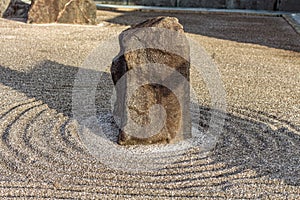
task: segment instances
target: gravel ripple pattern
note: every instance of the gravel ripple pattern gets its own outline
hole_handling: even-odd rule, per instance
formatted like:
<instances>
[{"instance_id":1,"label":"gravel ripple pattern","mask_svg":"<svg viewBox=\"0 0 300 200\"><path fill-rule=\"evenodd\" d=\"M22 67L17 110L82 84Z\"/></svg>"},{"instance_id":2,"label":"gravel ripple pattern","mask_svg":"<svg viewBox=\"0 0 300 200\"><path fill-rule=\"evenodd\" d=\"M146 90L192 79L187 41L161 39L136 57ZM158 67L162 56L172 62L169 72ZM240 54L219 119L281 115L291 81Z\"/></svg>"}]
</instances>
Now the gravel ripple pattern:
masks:
<instances>
[{"instance_id":1,"label":"gravel ripple pattern","mask_svg":"<svg viewBox=\"0 0 300 200\"><path fill-rule=\"evenodd\" d=\"M78 125L72 117L71 107L72 101L72 85L78 68L88 54L102 41L114 34L118 34L127 27L117 21L124 14L104 11L98 13L99 20L105 20L98 26L44 25L29 25L0 19L0 165L0 198L55 199L204 199L300 199L300 80L299 76L300 70L300 36L281 18L269 18L264 22L258 21L264 17L236 16L238 21L246 25L234 29L239 34L245 33L247 37L251 37L249 24L253 26L255 20L263 24L255 24L255 29L265 27L269 32L276 31L280 38L280 31L272 28L274 24L291 36L283 43L273 37L270 45L262 44L255 38L252 43L239 41L234 38L221 38L208 36L209 30L197 29L189 19L217 22L222 19L224 33L231 34L232 29L227 26L226 16L207 15L201 16L178 14L177 18L181 20L188 31L188 35L203 46L218 65L227 94L228 102L228 113L218 113L227 116L223 131L215 148L208 152L204 152L198 147L178 155L178 161L158 171L138 173L112 170L91 156L78 137ZM200 120L200 127L205 131L210 121L209 95L202 79L192 75L191 81L199 96L200 112L198 116ZM100 123L107 123L107 118L103 117L103 112L108 110L111 91L100 83L98 90L105 92L97 93L96 100ZM134 13L140 19L155 15L151 13ZM125 13L123 17L130 23L136 22ZM265 40L270 39L263 29L260 36ZM109 73L104 78L109 79Z\"/></svg>"}]
</instances>

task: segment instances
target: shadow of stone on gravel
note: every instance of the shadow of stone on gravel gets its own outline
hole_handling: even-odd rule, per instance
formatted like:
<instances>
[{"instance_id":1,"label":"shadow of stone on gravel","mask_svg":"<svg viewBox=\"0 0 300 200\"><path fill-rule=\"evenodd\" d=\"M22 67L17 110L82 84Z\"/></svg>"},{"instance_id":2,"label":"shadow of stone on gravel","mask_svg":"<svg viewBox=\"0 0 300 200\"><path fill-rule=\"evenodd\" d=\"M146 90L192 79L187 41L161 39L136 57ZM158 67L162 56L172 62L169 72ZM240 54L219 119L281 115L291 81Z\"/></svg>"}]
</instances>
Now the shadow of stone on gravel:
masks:
<instances>
[{"instance_id":1,"label":"shadow of stone on gravel","mask_svg":"<svg viewBox=\"0 0 300 200\"><path fill-rule=\"evenodd\" d=\"M226 117L222 132L219 136L217 144L213 150L209 154L212 163L223 163L230 172L222 173L218 177L224 177L234 175L239 176L240 173L251 170L256 172L252 178L257 178L267 180L281 180L286 184L296 186L300 185L299 165L300 161L300 127L280 119L275 116L271 116L254 111L247 110L247 114L238 109L238 114L233 114L218 112L218 115L222 116L226 115ZM199 117L199 129L204 132L208 129L211 118L210 108L199 106L200 110ZM169 167L172 169L180 169L176 164ZM235 184L233 180L232 184L229 179L227 185ZM191 160L181 161L183 165ZM256 116L255 121L251 119ZM197 154L197 151L191 154ZM274 126L275 122L278 125ZM199 160L203 159L200 156ZM262 118L264 120L258 120Z\"/></svg>"},{"instance_id":2,"label":"shadow of stone on gravel","mask_svg":"<svg viewBox=\"0 0 300 200\"><path fill-rule=\"evenodd\" d=\"M62 113L67 116L72 116L72 94L74 82L77 73L79 69L78 67L69 66L58 63L52 61L46 60L39 63L29 72L24 72L16 71L6 67L0 66L0 83L26 94L28 97L32 97L42 101L47 104L50 108L55 109L57 112ZM98 92L96 94L96 102L104 101L107 105L110 99L106 96L108 95ZM97 87L97 91L101 91L111 89L111 87L105 87L109 82L105 84L99 82ZM101 80L106 80L110 79L110 74L101 71ZM104 103L97 104L97 111L105 109ZM100 72L92 71L91 73L100 73ZM107 91L109 95L113 91Z\"/></svg>"},{"instance_id":3,"label":"shadow of stone on gravel","mask_svg":"<svg viewBox=\"0 0 300 200\"><path fill-rule=\"evenodd\" d=\"M300 126L294 131L295 126L292 127L282 121L279 127L274 129L269 126L273 121L271 118L261 122L242 118L229 114L225 123L224 131L220 137L219 142L214 150L212 158L218 162L222 162L231 167L237 167L243 170L248 169L255 170L258 177L268 177L272 179L282 179L286 184L298 186L300 185L299 167L300 159L300 133L299 135Z\"/></svg>"},{"instance_id":4,"label":"shadow of stone on gravel","mask_svg":"<svg viewBox=\"0 0 300 200\"><path fill-rule=\"evenodd\" d=\"M117 15L113 18L106 19L106 15L104 10L102 15L100 10L98 14L99 19L112 23L124 25L132 25L143 21L149 18L160 16L165 16L176 17L185 28L185 32L207 36L222 39L239 42L257 44L280 49L290 50L298 52L300 51L300 43L299 36L291 26L281 17L280 17L245 15L233 14L228 15L220 14L186 14L182 13L150 12L140 12L136 11L130 12L110 11Z\"/></svg>"},{"instance_id":5,"label":"shadow of stone on gravel","mask_svg":"<svg viewBox=\"0 0 300 200\"><path fill-rule=\"evenodd\" d=\"M217 145L211 153L211 159L216 163L225 163L228 168L237 168L230 174L238 174L245 170L252 170L256 172L256 178L265 177L269 179L276 179L283 180L286 184L300 186L299 166L300 160L300 128L282 121L279 127L275 129L270 126L273 122L274 118L268 116L264 116L265 120L257 121L246 119L249 116L242 114L245 118L237 115L227 114L227 118L224 126L224 130L219 139ZM32 71L26 72L15 71L0 65L0 83L12 88L25 94L29 97L42 101L51 108L67 116L72 117L72 94L74 81L79 68L71 66L68 66L52 61L47 60L36 65ZM101 111L109 109L107 105L111 106L110 101L112 90L110 86L104 83L109 83L111 77L109 73L102 72L103 82L98 85L96 96L97 111ZM203 130L207 130L210 118L210 109L200 105L200 126ZM227 187L230 187L230 183L231 179L229 178ZM223 174L224 178L230 175ZM187 164L183 161L183 165ZM259 114L254 113L254 116Z\"/></svg>"}]
</instances>

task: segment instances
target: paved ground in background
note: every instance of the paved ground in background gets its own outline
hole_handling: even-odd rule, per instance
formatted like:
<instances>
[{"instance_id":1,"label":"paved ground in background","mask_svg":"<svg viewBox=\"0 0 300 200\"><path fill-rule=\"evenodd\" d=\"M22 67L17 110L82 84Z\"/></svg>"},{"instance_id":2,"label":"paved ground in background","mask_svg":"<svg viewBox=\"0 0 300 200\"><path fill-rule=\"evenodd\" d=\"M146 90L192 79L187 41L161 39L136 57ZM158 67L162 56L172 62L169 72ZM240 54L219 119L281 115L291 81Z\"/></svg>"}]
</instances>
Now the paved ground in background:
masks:
<instances>
[{"instance_id":1,"label":"paved ground in background","mask_svg":"<svg viewBox=\"0 0 300 200\"><path fill-rule=\"evenodd\" d=\"M300 24L300 14L292 14L293 18Z\"/></svg>"},{"instance_id":2,"label":"paved ground in background","mask_svg":"<svg viewBox=\"0 0 300 200\"><path fill-rule=\"evenodd\" d=\"M274 16L278 16L283 14L287 14L289 12L277 11L256 10L236 9L224 9L204 8L192 8L172 7L168 7L148 6L144 6L124 5L118 5L100 4L96 4L98 9L103 9L119 11L136 11L157 12L171 12L192 13L210 13L214 13L219 14L217 13L230 14L248 14L255 15Z\"/></svg>"},{"instance_id":3,"label":"paved ground in background","mask_svg":"<svg viewBox=\"0 0 300 200\"><path fill-rule=\"evenodd\" d=\"M219 14L228 15L237 14L241 15L262 16L271 16L275 17L275 16L279 17L283 16L294 28L300 35L300 14L298 13L279 11L256 10L238 9L224 9L202 8L186 8L168 7L146 6L123 5L96 4L98 9L100 10L117 11L121 12L124 11L129 11L133 12L136 11L149 12L174 13L182 13L187 14L185 13L194 14Z\"/></svg>"},{"instance_id":4,"label":"paved ground in background","mask_svg":"<svg viewBox=\"0 0 300 200\"><path fill-rule=\"evenodd\" d=\"M74 198L123 199L209 199L213 198L250 199L300 199L300 178L299 174L300 152L300 36L282 17L205 14L179 14L128 12L116 12L98 11L98 18L102 23L98 26L42 25L29 25L0 19L0 132L1 136L0 147L0 198L26 197L34 199L55 198L70 199ZM112 170L91 157L78 138L78 127L71 117L72 89L76 75L81 64L89 54L100 42L105 40L127 28L129 24L133 24L157 15L170 15L178 17L188 34L198 45L202 45L218 66L227 95L228 115L223 132L215 149L205 154L199 149L195 149L178 156L178 162L159 171L146 173L132 173ZM198 95L199 103L202 107L200 117L203 128L208 123L210 102L209 94L202 77L197 75L192 71L191 82ZM97 104L106 106L108 93L97 93ZM99 87L104 87L104 82Z\"/></svg>"},{"instance_id":5,"label":"paved ground in background","mask_svg":"<svg viewBox=\"0 0 300 200\"><path fill-rule=\"evenodd\" d=\"M300 34L300 14L298 14L292 13L294 14L283 15L283 17L294 29L294 30Z\"/></svg>"},{"instance_id":6,"label":"paved ground in background","mask_svg":"<svg viewBox=\"0 0 300 200\"><path fill-rule=\"evenodd\" d=\"M294 19L296 23L295 28L297 29L299 30L297 30L300 35L300 14L299 13L297 14L291 14L292 18Z\"/></svg>"},{"instance_id":7,"label":"paved ground in background","mask_svg":"<svg viewBox=\"0 0 300 200\"><path fill-rule=\"evenodd\" d=\"M176 16L184 26L186 32L221 39L246 43L259 44L259 45L289 50L300 51L299 37L290 25L284 18L280 17L250 15L228 14L194 14L155 12L139 12L135 11L129 12L117 12L101 11L98 17L100 20L104 20L113 24L128 25L140 22L148 18L161 15L162 16Z\"/></svg>"}]
</instances>

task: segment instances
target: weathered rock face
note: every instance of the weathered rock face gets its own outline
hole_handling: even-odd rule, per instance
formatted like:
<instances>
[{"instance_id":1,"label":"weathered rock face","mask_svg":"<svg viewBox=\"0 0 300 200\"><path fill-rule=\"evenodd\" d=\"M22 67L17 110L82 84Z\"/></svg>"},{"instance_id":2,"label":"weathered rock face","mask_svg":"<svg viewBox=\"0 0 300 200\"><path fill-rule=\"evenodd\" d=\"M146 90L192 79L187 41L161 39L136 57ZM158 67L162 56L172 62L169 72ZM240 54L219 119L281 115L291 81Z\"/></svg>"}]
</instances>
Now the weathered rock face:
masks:
<instances>
[{"instance_id":1,"label":"weathered rock face","mask_svg":"<svg viewBox=\"0 0 300 200\"><path fill-rule=\"evenodd\" d=\"M21 21L22 21L26 22L28 17L28 13L30 8L30 4L24 3L23 1L19 0L11 0L8 6L7 5L4 0L3 8L5 5L8 7L5 10L2 15L3 18L16 20Z\"/></svg>"},{"instance_id":2,"label":"weathered rock face","mask_svg":"<svg viewBox=\"0 0 300 200\"><path fill-rule=\"evenodd\" d=\"M55 22L60 23L83 24L95 24L96 16L96 6L94 2L90 0L35 0L32 4L32 6L29 13L28 20L29 23L51 23Z\"/></svg>"},{"instance_id":3,"label":"weathered rock face","mask_svg":"<svg viewBox=\"0 0 300 200\"><path fill-rule=\"evenodd\" d=\"M166 17L157 17L146 21L122 32L119 38L120 42L121 50L119 54L114 60L111 67L111 72L114 83L116 87L117 98L114 111L114 114L120 118L121 124L119 136L119 144L126 145L164 143L170 143L191 136L191 131L189 105L190 98L189 87L189 70L190 68L189 47L187 39L184 34L183 28L176 18ZM157 112L151 117L151 110L155 104L162 106L165 112ZM135 123L138 126L130 126Z\"/></svg>"},{"instance_id":4,"label":"weathered rock face","mask_svg":"<svg viewBox=\"0 0 300 200\"><path fill-rule=\"evenodd\" d=\"M0 17L4 16L3 15L3 14L8 7L10 3L10 0L3 0L1 1L0 2Z\"/></svg>"}]
</instances>

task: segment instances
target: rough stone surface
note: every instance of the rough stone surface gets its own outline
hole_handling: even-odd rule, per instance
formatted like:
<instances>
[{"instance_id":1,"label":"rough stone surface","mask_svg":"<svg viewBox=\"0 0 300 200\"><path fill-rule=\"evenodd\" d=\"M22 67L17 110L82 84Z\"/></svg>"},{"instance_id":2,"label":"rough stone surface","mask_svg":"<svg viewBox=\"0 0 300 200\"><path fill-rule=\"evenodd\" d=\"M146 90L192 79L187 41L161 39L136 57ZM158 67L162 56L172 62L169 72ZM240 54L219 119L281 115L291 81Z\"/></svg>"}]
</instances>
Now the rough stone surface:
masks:
<instances>
[{"instance_id":1,"label":"rough stone surface","mask_svg":"<svg viewBox=\"0 0 300 200\"><path fill-rule=\"evenodd\" d=\"M96 6L94 2L90 0L35 0L32 5L32 7L29 13L28 22L33 23L51 23L55 22L60 23L83 24L95 24L96 14Z\"/></svg>"},{"instance_id":2,"label":"rough stone surface","mask_svg":"<svg viewBox=\"0 0 300 200\"><path fill-rule=\"evenodd\" d=\"M163 64L178 72L189 82L189 70L190 66L189 55L189 46L182 27L176 18L168 17L157 17L148 20L122 32L120 39L121 52L114 60L111 69L112 77L115 85L119 81L123 75L132 70L140 69L140 71L130 76L126 77L126 81L120 88L116 86L117 98L115 106L115 114L120 117L122 126L120 130L119 139L119 144L126 145L142 144L165 143L170 143L190 136L189 95L189 84L184 84L177 81L161 69L157 74L150 74L142 64L151 64L151 67L157 64ZM140 126L147 126L153 121L149 117L149 109L156 104L162 105L166 112L166 119L162 129L149 137L145 138L130 134L123 127L128 125L128 117ZM151 84L151 81L147 84L141 86L130 96L128 92L131 88L130 83L142 81L149 78L157 75L162 82L173 85L165 88L164 84ZM163 120L162 116L156 116L157 119ZM142 48L136 50L135 46L141 46ZM141 131L141 136L148 133ZM145 127L144 131L147 132Z\"/></svg>"},{"instance_id":3,"label":"rough stone surface","mask_svg":"<svg viewBox=\"0 0 300 200\"><path fill-rule=\"evenodd\" d=\"M10 0L3 0L1 1L0 2L0 17L4 16L3 15L3 14L8 7L10 3Z\"/></svg>"},{"instance_id":4,"label":"rough stone surface","mask_svg":"<svg viewBox=\"0 0 300 200\"><path fill-rule=\"evenodd\" d=\"M112 170L109 166L96 160L86 149L77 135L79 131L68 112L72 107L72 91L77 72L85 58L93 49L112 35L122 32L126 27L118 24L100 27L48 25L42 26L31 26L0 19L0 113L1 157L0 155L1 199L40 199L44 197L50 199L132 199L144 200L161 199L167 200L182 199L288 199L293 200L300 199L300 178L299 174L300 152L300 105L299 101L300 81L300 35L295 32L286 21L279 17L252 16L246 15L199 14L175 13L185 28L185 32L198 33L189 35L211 55L214 54L227 94L229 112L222 136L213 151L203 154L201 148L194 148L185 152L177 150L176 145L170 145L178 154L178 162L168 166L164 169L151 172L128 172L120 170ZM102 11L97 15L109 21L118 17L130 24L167 13L143 12L135 12L125 16L124 13ZM191 82L202 105L210 105L209 93L201 77L191 71ZM169 157L176 158L171 151L164 157L159 156L157 163L168 163ZM201 112L201 122L206 123L210 118L205 106ZM153 145L141 147L153 151L162 149ZM126 155L115 158L121 162Z\"/></svg>"},{"instance_id":5,"label":"rough stone surface","mask_svg":"<svg viewBox=\"0 0 300 200\"><path fill-rule=\"evenodd\" d=\"M11 0L9 4L9 5L5 11L2 16L3 18L15 20L22 21L26 22L28 17L28 13L31 6L31 5L20 0Z\"/></svg>"}]
</instances>

